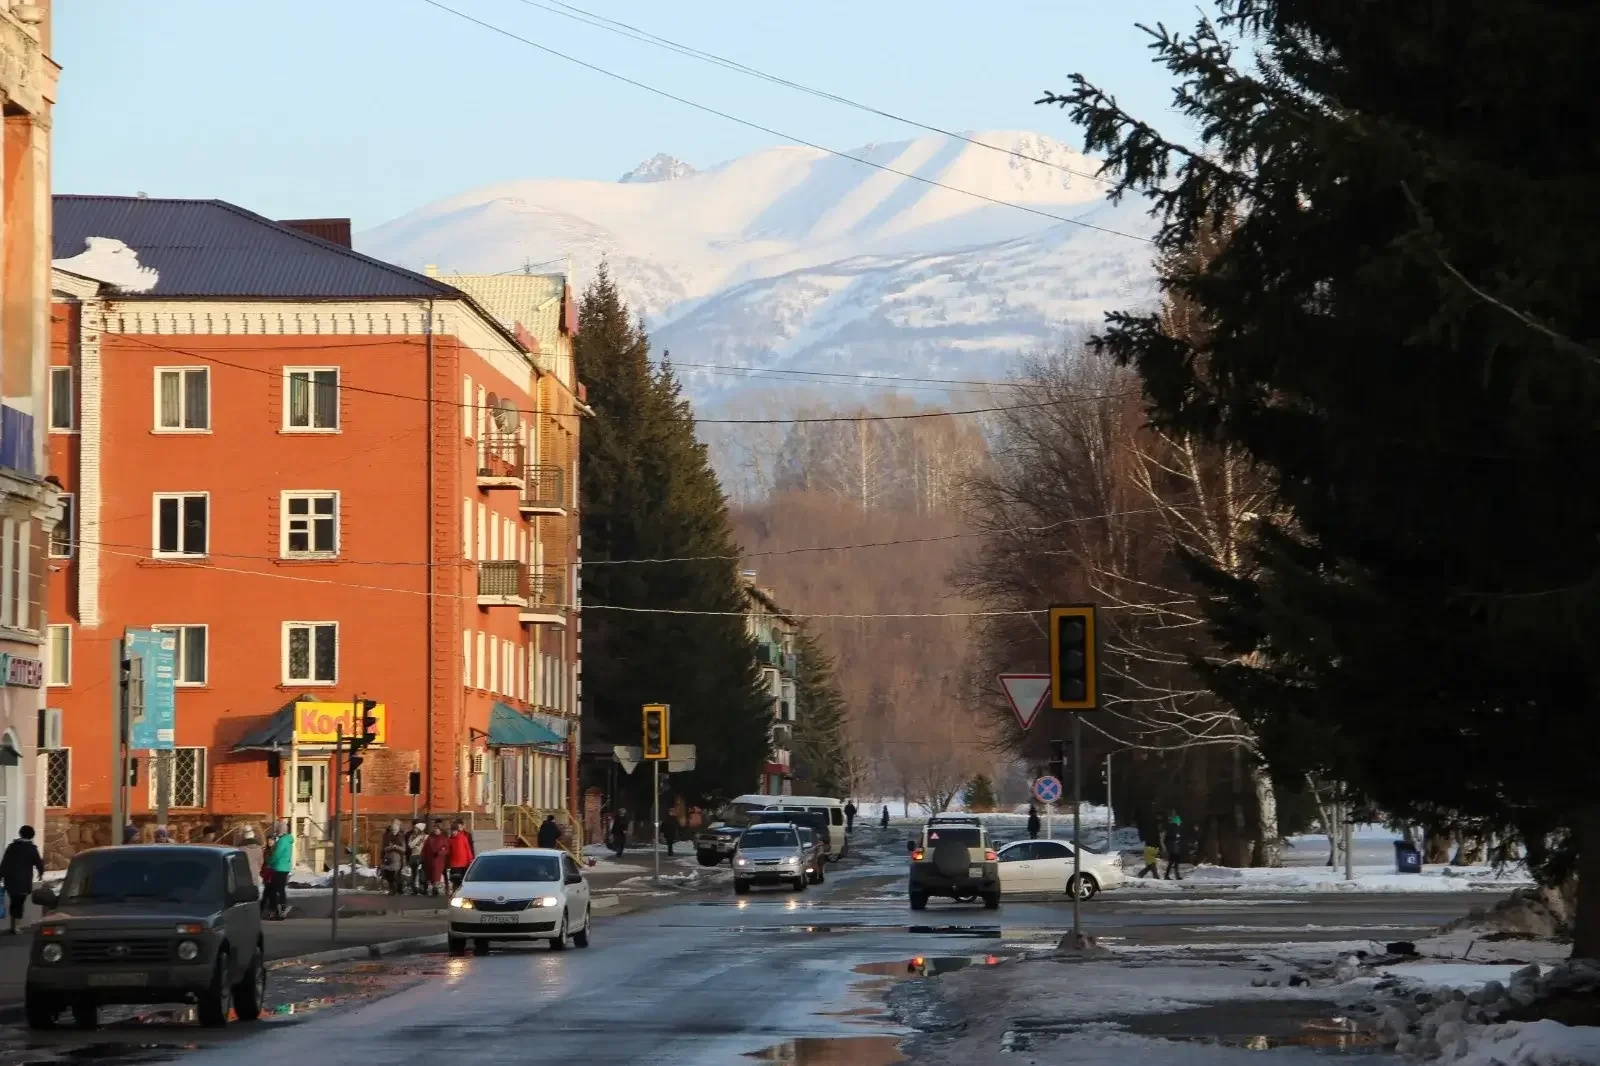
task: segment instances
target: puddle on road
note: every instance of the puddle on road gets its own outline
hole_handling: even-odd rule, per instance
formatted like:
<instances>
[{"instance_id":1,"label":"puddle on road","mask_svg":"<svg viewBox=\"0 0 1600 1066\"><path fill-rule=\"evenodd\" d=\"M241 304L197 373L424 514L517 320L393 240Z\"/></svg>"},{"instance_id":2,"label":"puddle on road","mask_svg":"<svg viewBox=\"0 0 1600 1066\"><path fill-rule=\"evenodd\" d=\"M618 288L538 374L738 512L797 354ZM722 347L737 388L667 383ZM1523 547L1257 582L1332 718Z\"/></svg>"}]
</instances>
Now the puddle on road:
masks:
<instances>
[{"instance_id":1,"label":"puddle on road","mask_svg":"<svg viewBox=\"0 0 1600 1066\"><path fill-rule=\"evenodd\" d=\"M1122 1016L1109 1019L1130 1033L1189 1043L1202 1043L1258 1050L1299 1047L1326 1053L1375 1053L1383 1050L1375 1033L1359 1025L1355 1020L1338 1013L1336 1005L1326 1002L1264 1002L1240 1001L1153 1015ZM1043 1020L1015 1019L1011 1026L1020 1036L1065 1034L1077 1031L1082 1024L1064 1025Z\"/></svg>"},{"instance_id":2,"label":"puddle on road","mask_svg":"<svg viewBox=\"0 0 1600 1066\"><path fill-rule=\"evenodd\" d=\"M864 1036L860 1037L829 1037L797 1038L747 1055L756 1061L796 1066L889 1066L907 1061L898 1048L900 1038L888 1036Z\"/></svg>"},{"instance_id":3,"label":"puddle on road","mask_svg":"<svg viewBox=\"0 0 1600 1066\"><path fill-rule=\"evenodd\" d=\"M18 1066L54 1066L61 1063L84 1062L113 1062L120 1066L156 1062L168 1059L176 1053L197 1049L198 1045L193 1043L150 1043L113 1042L54 1050L49 1059L31 1059L20 1062Z\"/></svg>"},{"instance_id":4,"label":"puddle on road","mask_svg":"<svg viewBox=\"0 0 1600 1066\"><path fill-rule=\"evenodd\" d=\"M864 963L853 968L853 972L866 975L895 978L918 977L928 977L960 970L973 966L996 966L1012 957L1007 955L989 954L985 955L943 956L917 956L907 959Z\"/></svg>"}]
</instances>

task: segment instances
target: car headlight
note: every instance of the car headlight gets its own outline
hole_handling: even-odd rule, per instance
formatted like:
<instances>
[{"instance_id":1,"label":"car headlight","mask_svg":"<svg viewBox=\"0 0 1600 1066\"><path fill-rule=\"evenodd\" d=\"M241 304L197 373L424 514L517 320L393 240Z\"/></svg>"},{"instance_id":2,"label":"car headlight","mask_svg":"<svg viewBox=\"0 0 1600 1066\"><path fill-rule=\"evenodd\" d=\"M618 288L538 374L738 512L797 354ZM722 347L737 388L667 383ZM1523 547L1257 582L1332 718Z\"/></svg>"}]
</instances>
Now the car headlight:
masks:
<instances>
[{"instance_id":1,"label":"car headlight","mask_svg":"<svg viewBox=\"0 0 1600 1066\"><path fill-rule=\"evenodd\" d=\"M475 909L475 904L473 900L469 898L459 897L452 897L450 900L450 906L455 908L464 909Z\"/></svg>"},{"instance_id":2,"label":"car headlight","mask_svg":"<svg viewBox=\"0 0 1600 1066\"><path fill-rule=\"evenodd\" d=\"M533 899L529 905L536 908L543 908L554 907L560 905L561 899L555 896L546 896Z\"/></svg>"},{"instance_id":3,"label":"car headlight","mask_svg":"<svg viewBox=\"0 0 1600 1066\"><path fill-rule=\"evenodd\" d=\"M64 949L62 945L58 943L48 943L41 950L41 958L47 963L58 963L64 956Z\"/></svg>"},{"instance_id":4,"label":"car headlight","mask_svg":"<svg viewBox=\"0 0 1600 1066\"><path fill-rule=\"evenodd\" d=\"M783 859L783 863L787 865L793 865L798 863L798 858L794 856L788 856Z\"/></svg>"},{"instance_id":5,"label":"car headlight","mask_svg":"<svg viewBox=\"0 0 1600 1066\"><path fill-rule=\"evenodd\" d=\"M177 949L177 955L180 960L185 961L192 961L198 957L199 953L199 946L194 940L184 940L179 943Z\"/></svg>"},{"instance_id":6,"label":"car headlight","mask_svg":"<svg viewBox=\"0 0 1600 1066\"><path fill-rule=\"evenodd\" d=\"M747 864L747 860L743 857L737 857L735 860L735 864L739 866L743 866Z\"/></svg>"}]
</instances>

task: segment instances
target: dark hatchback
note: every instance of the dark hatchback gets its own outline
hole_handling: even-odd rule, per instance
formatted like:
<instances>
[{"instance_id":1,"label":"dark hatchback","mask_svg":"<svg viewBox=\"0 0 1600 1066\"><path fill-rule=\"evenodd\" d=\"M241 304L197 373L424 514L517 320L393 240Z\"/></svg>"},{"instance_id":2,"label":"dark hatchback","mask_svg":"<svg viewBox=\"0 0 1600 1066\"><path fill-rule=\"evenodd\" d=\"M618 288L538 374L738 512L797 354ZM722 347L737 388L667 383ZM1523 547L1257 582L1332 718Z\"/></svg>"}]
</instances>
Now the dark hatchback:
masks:
<instances>
[{"instance_id":1,"label":"dark hatchback","mask_svg":"<svg viewBox=\"0 0 1600 1066\"><path fill-rule=\"evenodd\" d=\"M38 888L32 897L45 911L33 934L25 987L25 1016L30 1028L52 1028L63 1010L70 1009L78 1026L94 1027L99 1006L111 1004L195 1003L200 1024L220 1027L233 1015L244 1021L258 1018L265 998L264 948L258 891L246 853L233 848L168 844L98 848L74 856L58 894L49 886Z\"/></svg>"}]
</instances>

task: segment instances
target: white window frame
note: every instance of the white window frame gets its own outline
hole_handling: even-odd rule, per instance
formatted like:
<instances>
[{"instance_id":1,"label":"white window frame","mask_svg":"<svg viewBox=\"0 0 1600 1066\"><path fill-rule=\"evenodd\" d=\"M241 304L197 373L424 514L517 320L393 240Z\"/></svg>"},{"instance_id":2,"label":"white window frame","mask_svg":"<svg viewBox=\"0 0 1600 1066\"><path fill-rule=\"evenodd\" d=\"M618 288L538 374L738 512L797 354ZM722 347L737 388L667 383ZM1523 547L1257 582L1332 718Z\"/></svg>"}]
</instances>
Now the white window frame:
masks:
<instances>
[{"instance_id":1,"label":"white window frame","mask_svg":"<svg viewBox=\"0 0 1600 1066\"><path fill-rule=\"evenodd\" d=\"M283 368L282 387L282 428L284 433L309 434L336 434L342 431L342 414L340 410L342 391L342 372L339 366L287 366ZM333 426L316 426L317 406L317 391L315 385L315 373L332 372L335 376L333 404ZM291 378L298 374L306 374L309 393L307 410L308 424L304 426L291 425Z\"/></svg>"},{"instance_id":2,"label":"white window frame","mask_svg":"<svg viewBox=\"0 0 1600 1066\"><path fill-rule=\"evenodd\" d=\"M283 621L281 631L281 665L282 683L287 687L337 686L339 673L339 654L341 642L339 622L329 620L302 621ZM308 674L315 675L316 651L316 632L319 627L332 627L334 643L334 677L330 679L318 679L314 677L298 678L290 675L290 635L293 630L303 628L309 630L308 659Z\"/></svg>"},{"instance_id":3,"label":"white window frame","mask_svg":"<svg viewBox=\"0 0 1600 1066\"><path fill-rule=\"evenodd\" d=\"M77 431L76 374L72 366L51 366L49 370L48 409L49 430L53 433L70 433ZM68 399L67 404L67 425L56 424L56 402L58 394L58 380L65 378Z\"/></svg>"},{"instance_id":4,"label":"white window frame","mask_svg":"<svg viewBox=\"0 0 1600 1066\"><path fill-rule=\"evenodd\" d=\"M476 665L473 678L473 688L480 690L487 690L487 668L486 659L487 637L483 631L477 631L475 635L476 653L475 659Z\"/></svg>"},{"instance_id":5,"label":"white window frame","mask_svg":"<svg viewBox=\"0 0 1600 1066\"><path fill-rule=\"evenodd\" d=\"M462 422L464 439L475 440L473 418L467 413L474 410L474 387L472 377L463 375L462 384L462 403L463 413Z\"/></svg>"},{"instance_id":6,"label":"white window frame","mask_svg":"<svg viewBox=\"0 0 1600 1066\"><path fill-rule=\"evenodd\" d=\"M181 746L173 749L169 764L172 775L172 786L169 792L171 807L179 809L195 809L205 807L207 798L208 768L208 750L204 747ZM193 804L184 804L179 802L177 770L178 753L183 751L192 752L194 761L191 780ZM147 776L150 809L154 810L157 803L158 775L156 771L157 761L153 756L146 761L149 769Z\"/></svg>"},{"instance_id":7,"label":"white window frame","mask_svg":"<svg viewBox=\"0 0 1600 1066\"><path fill-rule=\"evenodd\" d=\"M286 559L333 559L339 556L341 546L340 493L336 490L283 490L280 495L280 557ZM296 516L291 516L289 509L290 500L305 499L312 501L320 499L331 499L333 503L332 519L333 527L333 549L329 551L318 551L313 548L306 551L295 551L290 548L290 525ZM308 545L315 542L314 533L316 514L309 510L304 518L308 523L307 533Z\"/></svg>"},{"instance_id":8,"label":"white window frame","mask_svg":"<svg viewBox=\"0 0 1600 1066\"><path fill-rule=\"evenodd\" d=\"M75 553L78 516L76 494L63 492L60 496L63 506L62 516L51 533L47 547L47 557L54 559L71 559ZM58 537L65 528L65 551L58 550Z\"/></svg>"},{"instance_id":9,"label":"white window frame","mask_svg":"<svg viewBox=\"0 0 1600 1066\"><path fill-rule=\"evenodd\" d=\"M40 788L45 808L50 810L70 808L72 791L72 748L65 746L46 749L40 752L46 757L46 764ZM50 803L50 788L53 775L51 764L58 757L65 760L66 768L63 777L66 794L63 803L57 804Z\"/></svg>"},{"instance_id":10,"label":"white window frame","mask_svg":"<svg viewBox=\"0 0 1600 1066\"><path fill-rule=\"evenodd\" d=\"M164 623L151 626L154 630L171 633L176 637L175 686L196 688L209 686L209 654L211 643L209 637L209 628L208 624L188 623ZM189 633L196 629L203 633L204 652L201 665L202 677L199 681L183 679L184 667L187 662L187 650L191 637Z\"/></svg>"},{"instance_id":11,"label":"white window frame","mask_svg":"<svg viewBox=\"0 0 1600 1066\"><path fill-rule=\"evenodd\" d=\"M472 631L464 628L462 632L463 642L463 688L473 688L472 668L473 664L472 659L473 648Z\"/></svg>"},{"instance_id":12,"label":"white window frame","mask_svg":"<svg viewBox=\"0 0 1600 1066\"><path fill-rule=\"evenodd\" d=\"M64 624L52 624L47 626L45 649L47 687L70 687L72 683L73 653L73 635L71 626ZM58 664L55 652L57 634L65 635L62 643L66 651L64 669L58 673Z\"/></svg>"},{"instance_id":13,"label":"white window frame","mask_svg":"<svg viewBox=\"0 0 1600 1066\"><path fill-rule=\"evenodd\" d=\"M158 366L153 369L153 403L152 418L153 432L163 434L211 434L215 419L210 366ZM187 373L198 372L204 375L206 386L206 426L190 426L182 424L187 419L187 410L185 405ZM179 404L180 408L179 419L180 424L176 426L163 426L161 416L161 384L162 374L175 373L180 375Z\"/></svg>"},{"instance_id":14,"label":"white window frame","mask_svg":"<svg viewBox=\"0 0 1600 1066\"><path fill-rule=\"evenodd\" d=\"M212 511L209 491L165 492L152 494L152 556L156 558L175 559L187 559L204 558L209 555L209 539ZM181 545L184 537L184 506L182 501L193 498L204 498L206 511L205 550L198 554L181 551ZM160 546L160 503L167 499L179 500L178 538L180 550L171 552L163 551Z\"/></svg>"},{"instance_id":15,"label":"white window frame","mask_svg":"<svg viewBox=\"0 0 1600 1066\"><path fill-rule=\"evenodd\" d=\"M470 498L463 498L463 507L461 523L463 551L463 558L475 561L473 534L473 503Z\"/></svg>"}]
</instances>

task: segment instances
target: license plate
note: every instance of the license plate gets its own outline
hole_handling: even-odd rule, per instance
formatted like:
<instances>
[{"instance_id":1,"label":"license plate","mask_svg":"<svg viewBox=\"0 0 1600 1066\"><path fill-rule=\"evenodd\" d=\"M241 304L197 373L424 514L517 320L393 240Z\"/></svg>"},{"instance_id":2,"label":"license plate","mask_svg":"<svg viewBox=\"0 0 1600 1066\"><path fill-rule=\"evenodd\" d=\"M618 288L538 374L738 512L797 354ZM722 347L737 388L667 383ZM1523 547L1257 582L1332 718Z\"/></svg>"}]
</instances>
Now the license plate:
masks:
<instances>
[{"instance_id":1,"label":"license plate","mask_svg":"<svg viewBox=\"0 0 1600 1066\"><path fill-rule=\"evenodd\" d=\"M976 878L981 878L983 873L983 868L979 865L974 865L969 867L969 876Z\"/></svg>"},{"instance_id":2,"label":"license plate","mask_svg":"<svg viewBox=\"0 0 1600 1066\"><path fill-rule=\"evenodd\" d=\"M514 914L484 914L479 917L479 924L518 924L518 916Z\"/></svg>"},{"instance_id":3,"label":"license plate","mask_svg":"<svg viewBox=\"0 0 1600 1066\"><path fill-rule=\"evenodd\" d=\"M93 973L89 975L88 984L93 987L119 987L144 986L149 982L147 973L118 972L116 973Z\"/></svg>"}]
</instances>

